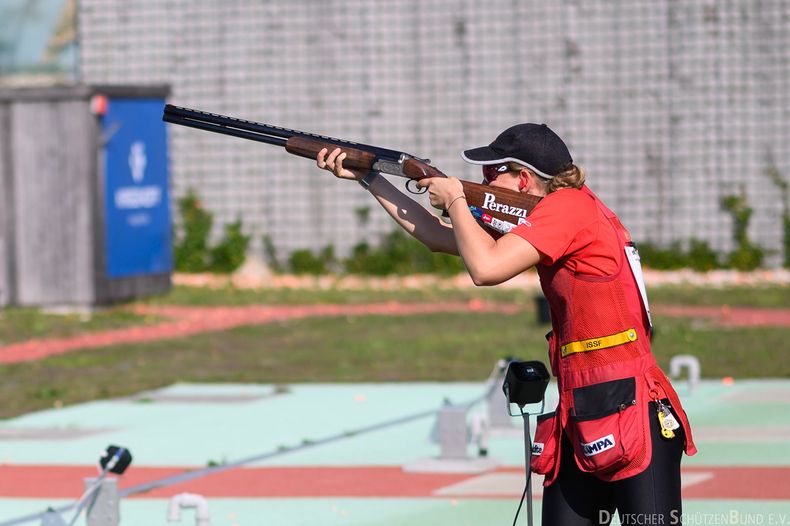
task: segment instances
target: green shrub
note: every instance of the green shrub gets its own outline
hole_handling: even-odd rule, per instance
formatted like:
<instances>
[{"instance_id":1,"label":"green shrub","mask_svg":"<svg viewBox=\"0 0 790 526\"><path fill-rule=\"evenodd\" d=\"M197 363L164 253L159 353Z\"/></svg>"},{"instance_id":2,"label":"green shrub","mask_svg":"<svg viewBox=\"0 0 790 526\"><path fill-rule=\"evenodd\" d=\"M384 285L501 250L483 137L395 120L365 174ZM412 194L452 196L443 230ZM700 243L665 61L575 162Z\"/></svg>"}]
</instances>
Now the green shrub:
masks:
<instances>
[{"instance_id":1,"label":"green shrub","mask_svg":"<svg viewBox=\"0 0 790 526\"><path fill-rule=\"evenodd\" d=\"M767 175L779 191L782 203L783 248L784 254L783 266L790 269L790 184L783 176L776 166L770 164L766 170Z\"/></svg>"},{"instance_id":2,"label":"green shrub","mask_svg":"<svg viewBox=\"0 0 790 526\"><path fill-rule=\"evenodd\" d=\"M783 218L783 238L784 254L784 258L783 267L790 269L790 213L785 212Z\"/></svg>"},{"instance_id":3,"label":"green shrub","mask_svg":"<svg viewBox=\"0 0 790 526\"><path fill-rule=\"evenodd\" d=\"M278 273L282 273L284 270L284 265L280 262L275 245L269 235L265 235L261 237L265 260L272 271Z\"/></svg>"},{"instance_id":4,"label":"green shrub","mask_svg":"<svg viewBox=\"0 0 790 526\"><path fill-rule=\"evenodd\" d=\"M736 248L728 257L729 266L738 270L749 271L760 267L764 258L764 250L750 241L748 234L748 224L754 210L748 206L744 189L742 186L740 195L725 196L721 201L721 207L733 215L733 238L736 244Z\"/></svg>"},{"instance_id":5,"label":"green shrub","mask_svg":"<svg viewBox=\"0 0 790 526\"><path fill-rule=\"evenodd\" d=\"M394 262L381 250L372 250L370 246L367 242L361 242L353 247L350 257L343 261L343 267L345 272L355 274L375 275L380 276L394 274Z\"/></svg>"},{"instance_id":6,"label":"green shrub","mask_svg":"<svg viewBox=\"0 0 790 526\"><path fill-rule=\"evenodd\" d=\"M321 250L317 255L308 249L302 249L292 252L289 259L289 269L295 274L302 274L319 275L329 273L335 263L334 247L330 245Z\"/></svg>"},{"instance_id":7,"label":"green shrub","mask_svg":"<svg viewBox=\"0 0 790 526\"><path fill-rule=\"evenodd\" d=\"M649 268L659 270L673 270L688 267L688 259L679 242L674 242L668 249L660 248L650 243L645 242L637 244L642 265Z\"/></svg>"},{"instance_id":8,"label":"green shrub","mask_svg":"<svg viewBox=\"0 0 790 526\"><path fill-rule=\"evenodd\" d=\"M719 261L719 254L709 247L708 242L695 239L691 239L690 246L686 258L688 262L688 266L694 270L701 272L705 272L723 267Z\"/></svg>"},{"instance_id":9,"label":"green shrub","mask_svg":"<svg viewBox=\"0 0 790 526\"><path fill-rule=\"evenodd\" d=\"M721 205L723 209L729 212L733 217L733 239L739 245L748 243L748 223L754 210L748 206L745 195L745 191L743 188L740 195L734 195L726 196L721 199Z\"/></svg>"},{"instance_id":10,"label":"green shrub","mask_svg":"<svg viewBox=\"0 0 790 526\"><path fill-rule=\"evenodd\" d=\"M180 228L176 229L174 247L175 270L182 272L232 272L243 264L250 238L242 233L242 223L240 219L226 226L224 236L216 246L210 247L208 241L213 223L213 214L204 209L199 198L192 188L177 202L181 220Z\"/></svg>"},{"instance_id":11,"label":"green shrub","mask_svg":"<svg viewBox=\"0 0 790 526\"><path fill-rule=\"evenodd\" d=\"M463 271L464 267L460 258L452 255L432 252L421 243L403 231L398 229L387 235L380 247L374 249L366 242L360 243L353 248L351 256L343 262L345 272L372 275L388 275L392 274L403 275L414 273L435 273L445 275L453 275Z\"/></svg>"},{"instance_id":12,"label":"green shrub","mask_svg":"<svg viewBox=\"0 0 790 526\"><path fill-rule=\"evenodd\" d=\"M392 267L395 274L402 275L413 273L429 273L432 271L431 266L431 252L421 243L402 230L398 229L393 231L386 237L381 249L387 258L391 260Z\"/></svg>"},{"instance_id":13,"label":"green shrub","mask_svg":"<svg viewBox=\"0 0 790 526\"><path fill-rule=\"evenodd\" d=\"M176 232L174 248L175 270L183 272L201 272L206 270L208 265L208 239L213 221L213 215L204 209L198 197L191 188L185 196L178 200L178 206L181 219L181 228Z\"/></svg>"},{"instance_id":14,"label":"green shrub","mask_svg":"<svg viewBox=\"0 0 790 526\"><path fill-rule=\"evenodd\" d=\"M707 242L694 239L690 239L688 252L683 250L680 242L675 242L668 248L660 248L649 243L643 243L638 246L643 266L659 270L670 270L682 268L690 268L702 272L725 267L743 271L750 271L758 268L764 263L765 251L748 238L748 225L754 210L747 204L744 188L739 195L724 196L721 200L721 207L733 216L733 229L732 234L736 248L724 258L726 265L722 265L720 255L710 248ZM790 265L790 218L785 216L784 223L786 265ZM779 175L773 174L781 191L784 187Z\"/></svg>"},{"instance_id":15,"label":"green shrub","mask_svg":"<svg viewBox=\"0 0 790 526\"><path fill-rule=\"evenodd\" d=\"M743 271L750 271L759 268L762 264L764 257L764 250L757 246L748 242L741 245L728 255L728 263L731 268Z\"/></svg>"},{"instance_id":16,"label":"green shrub","mask_svg":"<svg viewBox=\"0 0 790 526\"><path fill-rule=\"evenodd\" d=\"M457 275L458 274L466 271L466 269L461 258L453 255L442 253L431 253L431 267L434 273L447 276Z\"/></svg>"},{"instance_id":17,"label":"green shrub","mask_svg":"<svg viewBox=\"0 0 790 526\"><path fill-rule=\"evenodd\" d=\"M659 270L675 270L685 268L690 268L697 271L704 272L722 267L719 254L709 247L707 242L692 238L689 243L689 250L684 250L680 242L673 242L668 249L661 248L649 243L640 243L638 247L642 264L648 268Z\"/></svg>"},{"instance_id":18,"label":"green shrub","mask_svg":"<svg viewBox=\"0 0 790 526\"><path fill-rule=\"evenodd\" d=\"M370 220L371 211L371 207L367 206L361 206L363 207L358 207L353 210L356 216L358 223L364 227L365 227L369 224Z\"/></svg>"},{"instance_id":19,"label":"green shrub","mask_svg":"<svg viewBox=\"0 0 790 526\"><path fill-rule=\"evenodd\" d=\"M225 226L225 232L224 236L216 246L210 249L209 256L210 260L209 269L214 272L230 273L236 270L244 263L246 256L246 251L249 244L250 238L242 233L242 223L241 219L237 219L237 221Z\"/></svg>"}]
</instances>

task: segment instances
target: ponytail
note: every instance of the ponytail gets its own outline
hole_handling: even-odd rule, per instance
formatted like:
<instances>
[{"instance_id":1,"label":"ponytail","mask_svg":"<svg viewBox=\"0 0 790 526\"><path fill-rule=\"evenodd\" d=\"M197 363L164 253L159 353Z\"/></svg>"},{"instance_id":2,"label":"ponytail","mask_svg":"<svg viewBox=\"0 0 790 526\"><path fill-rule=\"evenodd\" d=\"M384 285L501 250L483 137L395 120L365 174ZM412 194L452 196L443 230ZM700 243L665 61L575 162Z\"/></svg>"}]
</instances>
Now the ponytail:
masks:
<instances>
[{"instance_id":1,"label":"ponytail","mask_svg":"<svg viewBox=\"0 0 790 526\"><path fill-rule=\"evenodd\" d=\"M548 194L562 188L570 188L579 189L584 185L586 177L586 173L584 169L571 163L570 167L551 178L548 182Z\"/></svg>"}]
</instances>

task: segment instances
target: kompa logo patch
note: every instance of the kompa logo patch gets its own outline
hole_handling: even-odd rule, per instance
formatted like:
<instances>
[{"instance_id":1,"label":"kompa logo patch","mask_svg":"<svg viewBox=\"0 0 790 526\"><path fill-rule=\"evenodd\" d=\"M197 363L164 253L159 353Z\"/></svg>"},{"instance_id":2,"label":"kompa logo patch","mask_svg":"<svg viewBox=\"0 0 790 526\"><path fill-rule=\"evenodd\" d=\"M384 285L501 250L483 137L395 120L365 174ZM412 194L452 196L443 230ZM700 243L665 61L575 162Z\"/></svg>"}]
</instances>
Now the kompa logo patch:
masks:
<instances>
[{"instance_id":1,"label":"kompa logo patch","mask_svg":"<svg viewBox=\"0 0 790 526\"><path fill-rule=\"evenodd\" d=\"M540 456L542 453L544 449L544 443L539 443L535 442L532 446L531 451L532 455L536 456Z\"/></svg>"},{"instance_id":2,"label":"kompa logo patch","mask_svg":"<svg viewBox=\"0 0 790 526\"><path fill-rule=\"evenodd\" d=\"M616 443L613 434L611 434L589 443L581 443L582 448L585 456L589 457L597 455L614 447Z\"/></svg>"}]
</instances>

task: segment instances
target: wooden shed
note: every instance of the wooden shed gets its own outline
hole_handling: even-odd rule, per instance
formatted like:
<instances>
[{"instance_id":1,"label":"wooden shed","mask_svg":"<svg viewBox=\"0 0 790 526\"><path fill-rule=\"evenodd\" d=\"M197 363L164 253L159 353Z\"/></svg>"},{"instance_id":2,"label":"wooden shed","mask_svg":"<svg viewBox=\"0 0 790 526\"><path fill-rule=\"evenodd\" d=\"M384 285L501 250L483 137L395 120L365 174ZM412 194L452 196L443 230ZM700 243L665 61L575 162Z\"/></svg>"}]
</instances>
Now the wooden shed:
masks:
<instances>
[{"instance_id":1,"label":"wooden shed","mask_svg":"<svg viewBox=\"0 0 790 526\"><path fill-rule=\"evenodd\" d=\"M168 87L78 86L0 90L0 306L82 305L89 306L112 303L167 291L172 280L171 231L166 135L160 112L169 91Z\"/></svg>"}]
</instances>

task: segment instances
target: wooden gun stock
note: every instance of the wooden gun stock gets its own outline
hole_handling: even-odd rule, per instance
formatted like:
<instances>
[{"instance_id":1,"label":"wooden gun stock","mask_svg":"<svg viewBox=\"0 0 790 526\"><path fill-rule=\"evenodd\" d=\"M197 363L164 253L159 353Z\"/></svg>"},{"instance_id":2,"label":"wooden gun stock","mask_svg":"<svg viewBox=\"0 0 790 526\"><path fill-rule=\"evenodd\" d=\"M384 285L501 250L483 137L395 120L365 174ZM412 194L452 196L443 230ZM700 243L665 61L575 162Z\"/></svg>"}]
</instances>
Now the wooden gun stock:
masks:
<instances>
[{"instance_id":1,"label":"wooden gun stock","mask_svg":"<svg viewBox=\"0 0 790 526\"><path fill-rule=\"evenodd\" d=\"M497 232L503 233L524 221L533 208L540 201L539 197L461 180L468 205L476 218ZM355 148L310 138L295 136L286 140L285 148L289 153L313 160L324 147L330 152L339 147L346 155L343 164L346 168L358 170L370 170L375 168L376 156L369 152ZM435 177L448 177L436 167L414 158L409 158L402 162L401 175L414 180Z\"/></svg>"},{"instance_id":2,"label":"wooden gun stock","mask_svg":"<svg viewBox=\"0 0 790 526\"><path fill-rule=\"evenodd\" d=\"M304 158L315 159L318 154L323 148L327 148L328 153L339 147L347 156L342 163L345 168L359 170L371 170L376 159L376 155L370 152L354 148L342 146L328 142L310 138L295 136L287 139L285 145L285 149L290 153Z\"/></svg>"},{"instance_id":3,"label":"wooden gun stock","mask_svg":"<svg viewBox=\"0 0 790 526\"><path fill-rule=\"evenodd\" d=\"M436 168L424 162L417 159L409 159L403 162L403 173L407 178L418 180L431 177L447 177L445 174Z\"/></svg>"},{"instance_id":4,"label":"wooden gun stock","mask_svg":"<svg viewBox=\"0 0 790 526\"><path fill-rule=\"evenodd\" d=\"M540 197L472 182L461 180L468 206L475 217L497 232L504 233L520 223L525 221L527 216L541 199ZM417 180L430 177L448 177L435 167L416 159L408 159L403 164L403 172L405 176Z\"/></svg>"}]
</instances>

